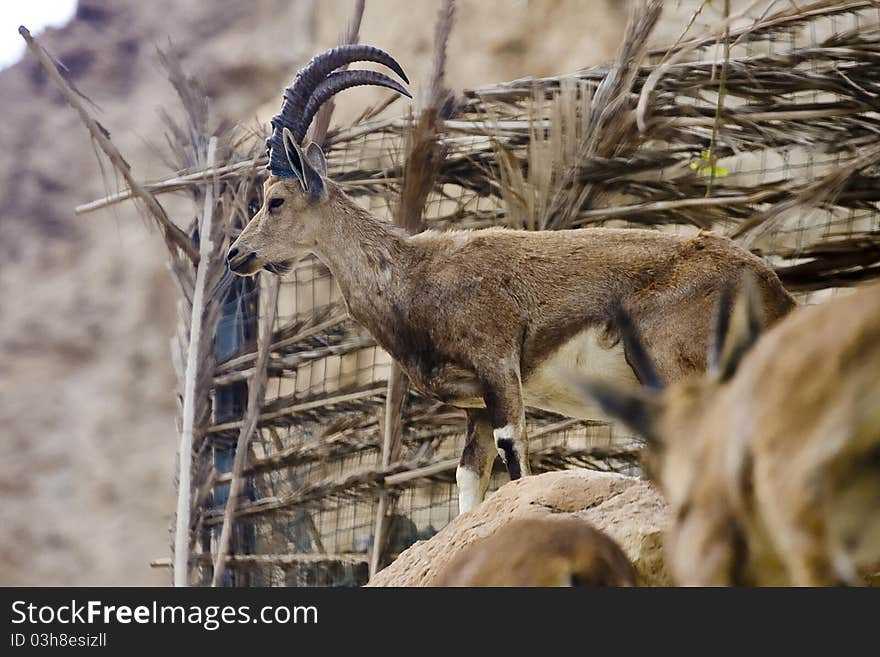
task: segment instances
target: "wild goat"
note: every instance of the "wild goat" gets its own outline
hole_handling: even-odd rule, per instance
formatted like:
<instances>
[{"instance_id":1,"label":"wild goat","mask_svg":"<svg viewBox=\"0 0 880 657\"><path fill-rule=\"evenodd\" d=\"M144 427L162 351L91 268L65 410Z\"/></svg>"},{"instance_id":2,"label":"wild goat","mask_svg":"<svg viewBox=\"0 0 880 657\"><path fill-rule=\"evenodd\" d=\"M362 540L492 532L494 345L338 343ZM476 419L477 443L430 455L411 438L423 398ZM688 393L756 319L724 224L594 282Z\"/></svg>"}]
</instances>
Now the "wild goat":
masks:
<instances>
[{"instance_id":1,"label":"wild goat","mask_svg":"<svg viewBox=\"0 0 880 657\"><path fill-rule=\"evenodd\" d=\"M386 53L370 46L348 45L315 56L285 92L281 112L272 119L273 133L268 142L270 175L264 185L263 205L228 251L229 270L246 277L262 268L281 274L303 255L313 253L331 269L350 313L405 370L417 391L467 410L467 439L457 472L461 512L472 508L484 498L497 448L513 480L529 472L524 406L529 405L587 419L591 414L565 382L564 374L572 370L603 379L630 381L638 379L612 325L611 298L623 300L656 358L659 371L670 381L704 369L713 308L723 281L736 271L753 271L764 291L766 317L774 319L787 313L795 304L774 273L762 261L726 239L706 233L687 238L647 230L595 229L535 232L494 228L470 231L428 231L411 236L368 214L327 177L324 155L316 143L300 146L317 108L336 92L355 84L380 84L406 94L402 86L379 72L353 70L332 72L340 66L365 59L386 64L403 77L401 67Z\"/></svg>"},{"instance_id":2,"label":"wild goat","mask_svg":"<svg viewBox=\"0 0 880 657\"><path fill-rule=\"evenodd\" d=\"M672 574L680 584L709 585L824 585L859 582L880 568L880 285L873 285L818 305L801 308L775 326L750 349L762 328L758 289L747 281L734 309L729 332L727 318L730 294L722 295L711 371L704 377L679 382L662 391L623 391L602 382L588 382L585 389L613 416L623 419L648 439L645 467L669 502L674 520L666 542ZM653 368L633 325L623 318L623 338L647 372Z\"/></svg>"},{"instance_id":3,"label":"wild goat","mask_svg":"<svg viewBox=\"0 0 880 657\"><path fill-rule=\"evenodd\" d=\"M523 518L511 521L493 534L473 543L460 552L436 577L431 585L443 587L471 586L486 587L512 586L547 587L575 586L584 587L636 586L636 573L632 564L616 542L584 521L572 518Z\"/></svg>"}]
</instances>

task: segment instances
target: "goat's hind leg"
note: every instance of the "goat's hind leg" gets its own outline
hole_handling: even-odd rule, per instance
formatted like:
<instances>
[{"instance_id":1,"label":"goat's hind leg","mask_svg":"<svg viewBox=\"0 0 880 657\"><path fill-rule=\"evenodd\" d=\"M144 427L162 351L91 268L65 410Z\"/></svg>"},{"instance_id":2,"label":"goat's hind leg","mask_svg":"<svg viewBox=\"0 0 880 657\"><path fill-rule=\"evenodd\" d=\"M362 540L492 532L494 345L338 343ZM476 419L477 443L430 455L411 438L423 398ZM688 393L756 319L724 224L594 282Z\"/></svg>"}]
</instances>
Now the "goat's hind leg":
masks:
<instances>
[{"instance_id":1,"label":"goat's hind leg","mask_svg":"<svg viewBox=\"0 0 880 657\"><path fill-rule=\"evenodd\" d=\"M467 429L466 442L456 472L459 500L459 512L463 513L470 510L480 504L484 497L489 485L493 465L497 454L494 442L492 427L488 414L484 409L467 409Z\"/></svg>"},{"instance_id":2,"label":"goat's hind leg","mask_svg":"<svg viewBox=\"0 0 880 657\"><path fill-rule=\"evenodd\" d=\"M530 474L528 442L525 427L525 410L522 394L521 381L518 368L512 368L482 376L484 401L492 426L496 448L507 468L511 481Z\"/></svg>"}]
</instances>

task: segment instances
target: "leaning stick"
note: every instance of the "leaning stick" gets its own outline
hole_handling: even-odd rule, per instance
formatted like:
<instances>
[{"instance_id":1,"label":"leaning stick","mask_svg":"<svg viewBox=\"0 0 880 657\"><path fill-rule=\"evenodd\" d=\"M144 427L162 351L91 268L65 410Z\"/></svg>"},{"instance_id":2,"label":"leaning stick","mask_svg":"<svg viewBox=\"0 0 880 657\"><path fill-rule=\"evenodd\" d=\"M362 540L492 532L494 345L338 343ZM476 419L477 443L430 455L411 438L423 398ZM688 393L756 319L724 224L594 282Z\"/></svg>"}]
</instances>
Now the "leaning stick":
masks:
<instances>
[{"instance_id":1,"label":"leaning stick","mask_svg":"<svg viewBox=\"0 0 880 657\"><path fill-rule=\"evenodd\" d=\"M212 587L219 586L226 568L233 524L243 480L243 474L248 454L248 447L257 427L267 379L267 368L272 340L272 336L277 310L277 303L280 284L280 277L272 276L269 281L266 301L267 313L260 341L254 373L249 382L247 410L245 419L241 427L236 447L228 496L224 513L222 528L214 563Z\"/></svg>"},{"instance_id":2,"label":"leaning stick","mask_svg":"<svg viewBox=\"0 0 880 657\"><path fill-rule=\"evenodd\" d=\"M217 167L211 167L188 174L181 175L151 183L143 183L140 188L153 195L172 192L224 176L233 176L240 172L258 167L266 164L268 159L264 156L259 156L238 162ZM79 215L95 211L133 198L136 194L130 189L125 189L96 200L75 207L75 214Z\"/></svg>"},{"instance_id":3,"label":"leaning stick","mask_svg":"<svg viewBox=\"0 0 880 657\"><path fill-rule=\"evenodd\" d=\"M171 221L158 201L137 182L131 171L130 166L109 138L109 132L95 119L87 111L77 93L61 75L56 65L42 47L24 26L19 26L19 32L32 52L48 75L56 84L68 103L79 115L92 137L125 180L133 194L141 200L162 229L167 243L176 246L189 257L193 263L198 262L199 256L187 235Z\"/></svg>"}]
</instances>

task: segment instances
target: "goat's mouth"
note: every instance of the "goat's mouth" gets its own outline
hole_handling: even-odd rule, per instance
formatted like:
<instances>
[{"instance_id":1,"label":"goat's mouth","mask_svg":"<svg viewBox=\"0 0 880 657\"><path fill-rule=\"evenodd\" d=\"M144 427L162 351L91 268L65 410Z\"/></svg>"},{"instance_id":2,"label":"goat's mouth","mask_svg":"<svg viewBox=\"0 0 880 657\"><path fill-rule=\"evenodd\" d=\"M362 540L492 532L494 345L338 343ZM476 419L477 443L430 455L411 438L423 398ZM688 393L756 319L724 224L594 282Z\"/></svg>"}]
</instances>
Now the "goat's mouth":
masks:
<instances>
[{"instance_id":1,"label":"goat's mouth","mask_svg":"<svg viewBox=\"0 0 880 657\"><path fill-rule=\"evenodd\" d=\"M283 275L289 273L293 267L293 261L288 260L286 261L270 262L263 265L263 269L268 271L277 275Z\"/></svg>"},{"instance_id":2,"label":"goat's mouth","mask_svg":"<svg viewBox=\"0 0 880 657\"><path fill-rule=\"evenodd\" d=\"M235 274L241 276L249 276L257 272L260 267L256 262L257 258L256 253L252 252L251 253L237 257L227 262L229 270Z\"/></svg>"}]
</instances>

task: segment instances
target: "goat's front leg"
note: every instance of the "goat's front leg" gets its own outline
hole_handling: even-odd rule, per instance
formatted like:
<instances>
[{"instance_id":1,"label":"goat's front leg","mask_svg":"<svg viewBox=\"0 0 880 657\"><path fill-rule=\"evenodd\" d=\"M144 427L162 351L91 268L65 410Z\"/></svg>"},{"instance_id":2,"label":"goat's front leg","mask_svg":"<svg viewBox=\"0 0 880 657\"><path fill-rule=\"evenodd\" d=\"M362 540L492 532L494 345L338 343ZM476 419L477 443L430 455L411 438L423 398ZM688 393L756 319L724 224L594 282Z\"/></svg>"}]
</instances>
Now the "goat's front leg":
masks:
<instances>
[{"instance_id":1,"label":"goat's front leg","mask_svg":"<svg viewBox=\"0 0 880 657\"><path fill-rule=\"evenodd\" d=\"M528 443L525 424L525 411L522 393L519 366L506 366L502 363L500 368L481 373L480 378L483 384L483 395L487 410L493 429L493 434L497 450L506 465L511 481L530 474L528 455Z\"/></svg>"},{"instance_id":2,"label":"goat's front leg","mask_svg":"<svg viewBox=\"0 0 880 657\"><path fill-rule=\"evenodd\" d=\"M456 473L456 478L459 497L459 512L463 513L479 505L483 499L490 483L491 473L496 455L492 426L487 412L483 409L467 409L467 431L465 444Z\"/></svg>"}]
</instances>

